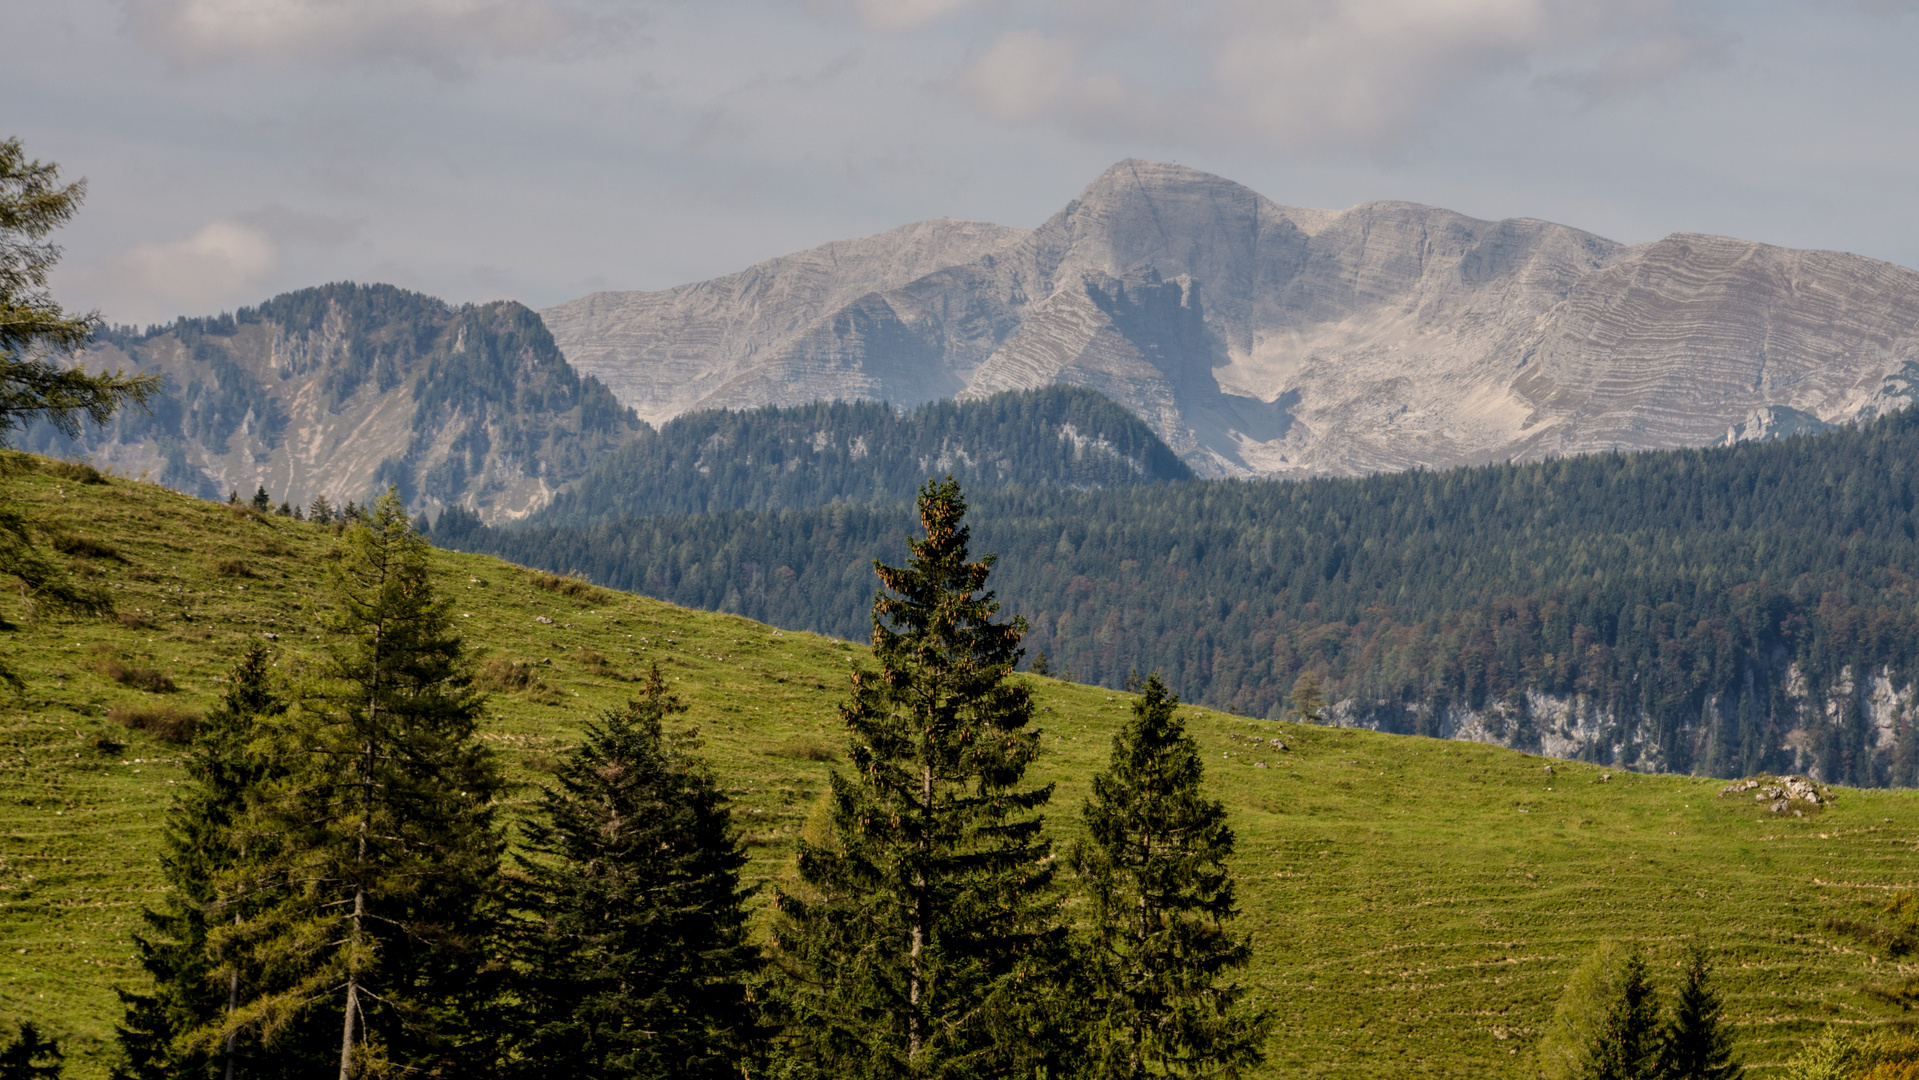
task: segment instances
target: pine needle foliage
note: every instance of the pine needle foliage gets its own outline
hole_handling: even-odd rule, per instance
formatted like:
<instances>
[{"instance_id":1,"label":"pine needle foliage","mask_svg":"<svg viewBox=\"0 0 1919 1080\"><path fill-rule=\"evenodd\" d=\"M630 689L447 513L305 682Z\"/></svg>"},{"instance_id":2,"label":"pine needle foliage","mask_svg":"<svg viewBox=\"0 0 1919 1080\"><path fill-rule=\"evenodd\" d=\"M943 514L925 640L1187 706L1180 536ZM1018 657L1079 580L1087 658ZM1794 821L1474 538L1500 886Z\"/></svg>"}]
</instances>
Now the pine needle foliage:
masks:
<instances>
[{"instance_id":1,"label":"pine needle foliage","mask_svg":"<svg viewBox=\"0 0 1919 1080\"><path fill-rule=\"evenodd\" d=\"M1724 1024L1722 1000L1710 984L1710 963L1704 946L1695 943L1689 951L1687 964L1662 1046L1660 1072L1661 1080L1730 1080L1743 1074L1744 1065L1735 1057L1732 1031Z\"/></svg>"},{"instance_id":2,"label":"pine needle foliage","mask_svg":"<svg viewBox=\"0 0 1919 1080\"><path fill-rule=\"evenodd\" d=\"M1075 845L1070 860L1091 901L1084 976L1093 982L1091 1000L1099 1003L1086 1036L1090 1064L1084 1075L1101 1080L1125 1080L1161 1076L1231 1076L1260 1061L1272 1018L1265 1010L1245 1004L1241 987L1219 982L1224 974L1244 967L1251 957L1250 943L1225 929L1237 912L1229 861L1235 843L1224 805L1202 795L1203 767L1197 745L1176 713L1178 701L1156 673L1147 679L1133 705L1133 719L1115 734L1109 767L1092 779L1092 794L1083 809L1087 840Z\"/></svg>"},{"instance_id":3,"label":"pine needle foliage","mask_svg":"<svg viewBox=\"0 0 1919 1080\"><path fill-rule=\"evenodd\" d=\"M73 315L64 311L48 292L48 279L61 251L45 239L53 229L71 219L85 195L85 181L60 185L58 165L28 160L18 138L0 141L0 446L5 444L14 430L40 418L70 437L78 433L82 418L103 425L126 402L144 406L161 391L157 376L120 372L91 374L58 362L88 343L100 323L95 314Z\"/></svg>"},{"instance_id":4,"label":"pine needle foliage","mask_svg":"<svg viewBox=\"0 0 1919 1080\"><path fill-rule=\"evenodd\" d=\"M502 785L497 766L476 735L483 697L471 687L471 658L452 628L448 605L434 595L425 549L395 493L389 490L343 537L329 581L337 605L327 624L334 642L288 716L271 731L267 750L289 764L288 776L268 786L251 810L247 827L273 848L273 857L222 879L223 900L258 910L212 932L215 950L226 959L217 974L268 972L271 986L243 997L218 1033L257 1028L269 1045L310 1014L332 1014L339 1036L339 1077L469 1074L491 1055L489 1026L467 1022L483 1011L491 984L485 954L497 916L498 867L503 845L492 804Z\"/></svg>"},{"instance_id":5,"label":"pine needle foliage","mask_svg":"<svg viewBox=\"0 0 1919 1080\"><path fill-rule=\"evenodd\" d=\"M917 505L925 536L911 541L907 566L874 565L884 589L873 603L873 648L879 671L857 670L841 716L849 731L850 773L833 774L828 843L802 843L797 887L778 895L777 945L787 973L789 1071L840 1078L1031 1076L1052 1050L1045 1018L1033 1016L1030 1003L1045 996L1061 940L1050 850L1039 815L1053 788L1023 786L1025 770L1040 751L1028 690L1008 677L1022 656L1023 621L995 622L999 604L985 588L994 558L971 559L960 486L950 478L922 486Z\"/></svg>"},{"instance_id":6,"label":"pine needle foliage","mask_svg":"<svg viewBox=\"0 0 1919 1080\"><path fill-rule=\"evenodd\" d=\"M760 1032L748 986L761 964L759 951L748 939L740 871L747 861L733 826L729 801L706 766L694 756L694 733L666 731L664 723L687 707L671 693L655 664L638 698L588 724L582 743L564 758L534 820L526 826L525 853L515 857L523 883L515 890L521 923L519 994L523 1029L515 1057L524 1075L593 1078L717 1080L755 1073Z\"/></svg>"},{"instance_id":7,"label":"pine needle foliage","mask_svg":"<svg viewBox=\"0 0 1919 1080\"><path fill-rule=\"evenodd\" d=\"M1635 950L1628 953L1620 969L1617 989L1608 1002L1597 1032L1584 1049L1578 1080L1661 1080L1661 1033L1659 1004L1649 980L1644 957Z\"/></svg>"},{"instance_id":8,"label":"pine needle foliage","mask_svg":"<svg viewBox=\"0 0 1919 1080\"><path fill-rule=\"evenodd\" d=\"M21 1024L18 1035L0 1047L0 1080L57 1080L61 1075L64 1056L56 1040L48 1039L41 1035L36 1025L29 1021Z\"/></svg>"},{"instance_id":9,"label":"pine needle foliage","mask_svg":"<svg viewBox=\"0 0 1919 1080\"><path fill-rule=\"evenodd\" d=\"M186 786L169 811L160 863L169 891L163 907L145 912L147 932L134 937L141 963L154 983L150 992L119 990L126 1017L116 1029L124 1060L114 1073L116 1080L177 1080L184 1077L246 1076L260 1077L310 1074L313 1057L286 1046L264 1059L232 1029L219 1043L195 1042L190 1037L203 1028L220 1025L236 1005L241 984L256 982L257 973L231 969L223 980L213 977L218 962L208 947L209 924L235 921L242 911L220 901L215 884L265 852L246 848L248 837L241 827L251 798L283 772L272 761L250 750L261 723L284 713L286 707L274 682L268 649L255 642L230 671L224 699L205 716L185 759Z\"/></svg>"}]
</instances>

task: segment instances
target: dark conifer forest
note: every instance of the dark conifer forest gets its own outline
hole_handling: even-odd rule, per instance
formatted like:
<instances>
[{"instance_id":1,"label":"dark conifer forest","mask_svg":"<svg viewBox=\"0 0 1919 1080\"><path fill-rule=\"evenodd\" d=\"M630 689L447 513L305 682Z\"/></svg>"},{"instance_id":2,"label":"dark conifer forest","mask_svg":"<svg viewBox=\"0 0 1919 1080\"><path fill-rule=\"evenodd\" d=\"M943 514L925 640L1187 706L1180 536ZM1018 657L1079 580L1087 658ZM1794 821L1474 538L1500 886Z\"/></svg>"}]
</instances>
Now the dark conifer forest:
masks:
<instances>
[{"instance_id":1,"label":"dark conifer forest","mask_svg":"<svg viewBox=\"0 0 1919 1080\"><path fill-rule=\"evenodd\" d=\"M1029 650L1048 653L1054 674L1111 687L1156 670L1182 698L1254 716L1282 716L1291 686L1306 671L1320 679L1340 721L1433 735L1466 708L1512 746L1537 747L1534 713L1545 695L1582 703L1594 734L1578 755L1626 765L1727 776L1792 767L1783 733L1803 728L1811 764L1836 783L1909 785L1919 781L1919 741L1909 729L1874 738L1871 698L1913 678L1919 616L1919 546L1914 509L1919 416L1909 411L1829 434L1738 446L1299 482L1192 481L1079 489L1058 485L970 486L978 548L1000 554L994 578L1009 610L1032 622ZM439 521L434 540L694 606L857 639L868 636L872 558L898 559L913 519L903 502L614 517L494 531L457 512Z\"/></svg>"},{"instance_id":2,"label":"dark conifer forest","mask_svg":"<svg viewBox=\"0 0 1919 1080\"><path fill-rule=\"evenodd\" d=\"M606 456L539 516L544 524L577 526L611 518L751 509L781 510L840 503L909 503L920 483L932 475L952 475L971 489L1014 484L1046 484L1085 488L1193 478L1191 470L1133 413L1092 390L1056 384L1039 390L1006 392L977 402L937 401L903 412L881 402L830 402L742 411L716 410L682 415Z\"/></svg>"}]
</instances>

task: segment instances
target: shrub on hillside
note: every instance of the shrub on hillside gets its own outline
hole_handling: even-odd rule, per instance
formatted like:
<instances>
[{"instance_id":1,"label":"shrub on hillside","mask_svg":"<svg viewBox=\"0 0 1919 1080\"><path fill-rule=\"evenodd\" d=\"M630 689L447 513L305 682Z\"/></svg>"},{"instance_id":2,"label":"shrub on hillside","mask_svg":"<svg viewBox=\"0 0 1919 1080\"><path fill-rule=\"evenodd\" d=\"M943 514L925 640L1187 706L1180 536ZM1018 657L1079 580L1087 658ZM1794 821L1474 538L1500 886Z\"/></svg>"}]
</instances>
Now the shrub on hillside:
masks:
<instances>
[{"instance_id":1,"label":"shrub on hillside","mask_svg":"<svg viewBox=\"0 0 1919 1080\"><path fill-rule=\"evenodd\" d=\"M477 689L487 692L503 692L516 693L537 704L557 704L562 697L540 677L539 665L529 661L492 658L485 661L474 676L473 684Z\"/></svg>"},{"instance_id":2,"label":"shrub on hillside","mask_svg":"<svg viewBox=\"0 0 1919 1080\"><path fill-rule=\"evenodd\" d=\"M216 561L214 568L216 573L222 576L246 578L255 576L247 563L241 559L233 558Z\"/></svg>"},{"instance_id":3,"label":"shrub on hillside","mask_svg":"<svg viewBox=\"0 0 1919 1080\"><path fill-rule=\"evenodd\" d=\"M502 658L490 658L484 662L474 680L475 685L481 689L492 692L510 692L526 690L540 684L532 664L525 661L513 661Z\"/></svg>"},{"instance_id":4,"label":"shrub on hillside","mask_svg":"<svg viewBox=\"0 0 1919 1080\"><path fill-rule=\"evenodd\" d=\"M68 555L125 562L124 558L113 546L85 537L62 534L55 536L51 542L55 550Z\"/></svg>"},{"instance_id":5,"label":"shrub on hillside","mask_svg":"<svg viewBox=\"0 0 1919 1080\"><path fill-rule=\"evenodd\" d=\"M105 655L96 660L95 669L99 674L123 685L155 693L169 693L177 690L176 684L163 672L156 669L128 665L116 657Z\"/></svg>"},{"instance_id":6,"label":"shrub on hillside","mask_svg":"<svg viewBox=\"0 0 1919 1080\"><path fill-rule=\"evenodd\" d=\"M837 760L837 756L831 747L819 739L807 738L795 738L767 752L775 756L815 762L832 762Z\"/></svg>"},{"instance_id":7,"label":"shrub on hillside","mask_svg":"<svg viewBox=\"0 0 1919 1080\"><path fill-rule=\"evenodd\" d=\"M534 570L529 576L530 583L535 587L570 598L583 605L607 602L607 593L588 582L576 572L566 577Z\"/></svg>"},{"instance_id":8,"label":"shrub on hillside","mask_svg":"<svg viewBox=\"0 0 1919 1080\"><path fill-rule=\"evenodd\" d=\"M189 711L169 704L113 705L108 712L108 719L131 729L144 732L163 741L178 744L190 743L200 724L200 716Z\"/></svg>"},{"instance_id":9,"label":"shrub on hillside","mask_svg":"<svg viewBox=\"0 0 1919 1080\"><path fill-rule=\"evenodd\" d=\"M44 471L59 478L82 484L104 484L108 482L106 477L89 463L78 461L50 461L43 466Z\"/></svg>"}]
</instances>

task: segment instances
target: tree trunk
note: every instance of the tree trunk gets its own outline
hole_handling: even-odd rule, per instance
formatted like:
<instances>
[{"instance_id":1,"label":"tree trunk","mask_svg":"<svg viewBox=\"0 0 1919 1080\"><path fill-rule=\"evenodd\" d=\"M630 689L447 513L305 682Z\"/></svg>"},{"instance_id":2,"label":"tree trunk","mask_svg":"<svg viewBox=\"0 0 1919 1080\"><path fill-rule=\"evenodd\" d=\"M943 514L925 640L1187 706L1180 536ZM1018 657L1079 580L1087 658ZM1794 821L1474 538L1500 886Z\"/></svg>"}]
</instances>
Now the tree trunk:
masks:
<instances>
[{"instance_id":1,"label":"tree trunk","mask_svg":"<svg viewBox=\"0 0 1919 1080\"><path fill-rule=\"evenodd\" d=\"M356 1023L359 1013L359 989L356 956L359 947L364 913L364 889L356 889L349 959L349 968L343 1027L343 1039L339 1080L352 1080L353 1051L356 1034ZM362 837L362 853L365 845Z\"/></svg>"},{"instance_id":2,"label":"tree trunk","mask_svg":"<svg viewBox=\"0 0 1919 1080\"><path fill-rule=\"evenodd\" d=\"M360 779L362 808L355 864L357 877L348 956L348 973L341 1062L339 1080L352 1080L353 1048L359 1011L359 957L362 941L365 907L365 866L370 831L372 768L374 757L374 746L369 735L369 741L364 745ZM373 672L368 694L368 732L374 730L373 721L379 713L379 687L384 670L383 623L374 626L372 646ZM386 576L383 564L381 576L383 582Z\"/></svg>"},{"instance_id":3,"label":"tree trunk","mask_svg":"<svg viewBox=\"0 0 1919 1080\"><path fill-rule=\"evenodd\" d=\"M224 1080L234 1080L235 1064L235 1051L237 1036L237 1030L229 1030L225 1040L224 1053ZM229 1018L237 1009L239 990L239 975L236 969L230 978L229 997ZM237 925L240 920L236 914L235 921Z\"/></svg>"},{"instance_id":4,"label":"tree trunk","mask_svg":"<svg viewBox=\"0 0 1919 1080\"><path fill-rule=\"evenodd\" d=\"M924 865L926 842L923 836L920 842L921 861L914 878L915 894L910 956L909 1002L909 1063L916 1062L922 1050L922 1034L920 1010L923 982L921 959L926 940L930 915ZM931 815L932 779L930 766L923 766L922 793L923 829Z\"/></svg>"},{"instance_id":5,"label":"tree trunk","mask_svg":"<svg viewBox=\"0 0 1919 1080\"><path fill-rule=\"evenodd\" d=\"M347 954L348 972L341 1061L339 1080L352 1080L353 1050L359 1011L359 958L363 937L366 892L363 875L368 849L371 809L370 804L371 794L368 790L374 748L368 743L365 749L362 780L362 810L355 863L356 875L362 878L355 883L354 906Z\"/></svg>"},{"instance_id":6,"label":"tree trunk","mask_svg":"<svg viewBox=\"0 0 1919 1080\"><path fill-rule=\"evenodd\" d=\"M1151 921L1147 897L1142 886L1136 905L1137 920L1136 935L1132 958L1136 982L1140 977L1139 972L1143 971L1142 961L1150 940ZM1132 1004L1132 1035L1130 1055L1130 1075L1137 1078L1146 1074L1144 1068L1146 1019L1136 999ZM1142 869L1152 861L1154 837L1150 831L1142 834Z\"/></svg>"}]
</instances>

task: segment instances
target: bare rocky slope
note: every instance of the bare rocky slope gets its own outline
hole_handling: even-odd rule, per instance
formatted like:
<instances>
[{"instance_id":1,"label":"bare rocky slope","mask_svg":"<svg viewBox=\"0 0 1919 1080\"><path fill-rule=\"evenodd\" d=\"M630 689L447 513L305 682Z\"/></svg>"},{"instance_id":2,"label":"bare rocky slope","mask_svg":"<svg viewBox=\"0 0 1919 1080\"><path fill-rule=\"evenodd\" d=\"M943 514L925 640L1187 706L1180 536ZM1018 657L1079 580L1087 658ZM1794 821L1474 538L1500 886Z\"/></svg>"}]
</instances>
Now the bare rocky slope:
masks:
<instances>
[{"instance_id":1,"label":"bare rocky slope","mask_svg":"<svg viewBox=\"0 0 1919 1080\"><path fill-rule=\"evenodd\" d=\"M1196 469L1207 474L1350 474L1621 449L1693 446L1811 430L1900 407L1919 394L1919 273L1866 258L1685 233L1630 247L1561 225L1526 219L1488 222L1413 203L1374 202L1335 212L1281 206L1232 181L1173 165L1128 160L1113 167L1036 230L938 219L769 261L730 276L658 293L598 293L542 312L566 356L653 423L692 409L879 397L899 405L1064 382L1095 388L1132 408Z\"/></svg>"},{"instance_id":2,"label":"bare rocky slope","mask_svg":"<svg viewBox=\"0 0 1919 1080\"><path fill-rule=\"evenodd\" d=\"M494 522L518 519L540 508L602 452L630 441L642 424L599 383L572 370L533 311L512 301L459 307L390 286L337 284L293 292L225 317L180 320L144 333L109 331L81 357L84 365L163 373L166 391L149 414L127 409L105 428L87 428L76 445L44 425L25 433L26 448L57 455L79 454L129 476L145 474L175 489L213 499L264 487L272 501L304 506L320 495L339 506L397 483L411 506L428 512L459 504Z\"/></svg>"}]
</instances>

